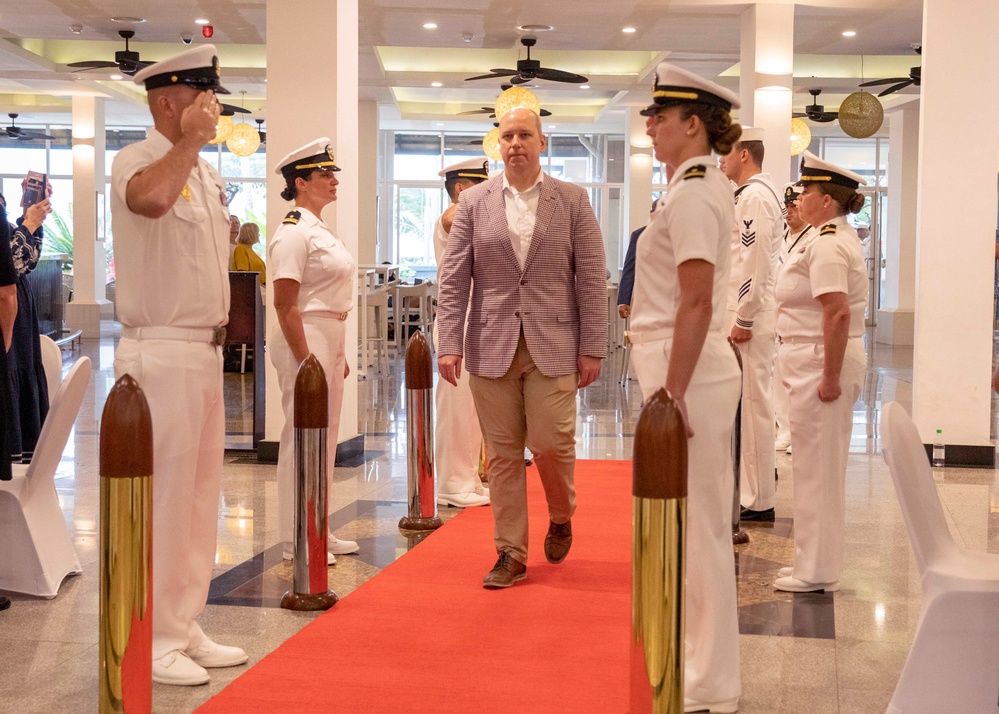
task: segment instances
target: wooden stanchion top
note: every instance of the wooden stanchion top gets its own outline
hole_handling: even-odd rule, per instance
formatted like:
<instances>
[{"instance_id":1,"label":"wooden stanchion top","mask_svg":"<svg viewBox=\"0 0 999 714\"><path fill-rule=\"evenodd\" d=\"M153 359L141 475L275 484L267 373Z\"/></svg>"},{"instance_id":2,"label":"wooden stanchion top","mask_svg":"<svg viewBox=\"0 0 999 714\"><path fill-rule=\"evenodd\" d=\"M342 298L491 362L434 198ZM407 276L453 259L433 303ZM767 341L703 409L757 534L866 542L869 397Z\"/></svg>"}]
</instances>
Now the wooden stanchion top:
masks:
<instances>
[{"instance_id":1,"label":"wooden stanchion top","mask_svg":"<svg viewBox=\"0 0 999 714\"><path fill-rule=\"evenodd\" d=\"M644 405L635 429L633 463L633 496L641 498L672 499L687 497L687 439L682 417L675 403L664 388L660 388Z\"/></svg>"},{"instance_id":2,"label":"wooden stanchion top","mask_svg":"<svg viewBox=\"0 0 999 714\"><path fill-rule=\"evenodd\" d=\"M153 475L153 438L151 414L144 393L134 378L126 374L115 383L106 400L100 426L100 476L110 478L127 478Z\"/></svg>"},{"instance_id":3,"label":"wooden stanchion top","mask_svg":"<svg viewBox=\"0 0 999 714\"><path fill-rule=\"evenodd\" d=\"M301 364L297 374L294 391L294 428L327 428L329 424L328 403L328 388L324 371L318 359L311 353Z\"/></svg>"},{"instance_id":4,"label":"wooden stanchion top","mask_svg":"<svg viewBox=\"0 0 999 714\"><path fill-rule=\"evenodd\" d=\"M430 347L422 331L416 331L411 338L406 351L405 364L405 387L410 390L433 389L433 372Z\"/></svg>"}]
</instances>

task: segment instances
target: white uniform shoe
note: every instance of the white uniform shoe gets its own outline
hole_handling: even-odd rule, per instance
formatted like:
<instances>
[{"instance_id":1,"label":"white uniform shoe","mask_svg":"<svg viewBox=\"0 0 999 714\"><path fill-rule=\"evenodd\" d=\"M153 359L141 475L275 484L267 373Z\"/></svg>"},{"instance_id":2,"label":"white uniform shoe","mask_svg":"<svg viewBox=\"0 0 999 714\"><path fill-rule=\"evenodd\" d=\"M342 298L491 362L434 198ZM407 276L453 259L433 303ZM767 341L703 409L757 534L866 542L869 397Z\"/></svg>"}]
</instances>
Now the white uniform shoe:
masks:
<instances>
[{"instance_id":1,"label":"white uniform shoe","mask_svg":"<svg viewBox=\"0 0 999 714\"><path fill-rule=\"evenodd\" d=\"M789 577L793 575L793 566L781 567L778 572L778 576L782 578L785 577Z\"/></svg>"},{"instance_id":2,"label":"white uniform shoe","mask_svg":"<svg viewBox=\"0 0 999 714\"><path fill-rule=\"evenodd\" d=\"M216 668L236 666L246 663L249 657L240 647L221 645L206 637L200 645L187 649L184 654L188 657L197 665L203 668Z\"/></svg>"},{"instance_id":3,"label":"white uniform shoe","mask_svg":"<svg viewBox=\"0 0 999 714\"><path fill-rule=\"evenodd\" d=\"M329 533L328 540L328 549L330 553L338 555L350 554L359 552L359 547L356 542L349 540L341 540Z\"/></svg>"},{"instance_id":4,"label":"white uniform shoe","mask_svg":"<svg viewBox=\"0 0 999 714\"><path fill-rule=\"evenodd\" d=\"M192 686L206 684L211 680L208 672L184 653L177 650L173 650L160 658L152 661L152 681L162 684L184 686Z\"/></svg>"},{"instance_id":5,"label":"white uniform shoe","mask_svg":"<svg viewBox=\"0 0 999 714\"><path fill-rule=\"evenodd\" d=\"M820 583L809 583L790 576L780 577L774 582L773 587L777 590L788 592L800 593L821 592L834 592L840 589L839 582L829 583L824 584Z\"/></svg>"},{"instance_id":6,"label":"white uniform shoe","mask_svg":"<svg viewBox=\"0 0 999 714\"><path fill-rule=\"evenodd\" d=\"M684 698L684 712L688 713L697 712L708 712L711 714L733 714L738 711L738 700L730 702L704 703L687 698Z\"/></svg>"},{"instance_id":7,"label":"white uniform shoe","mask_svg":"<svg viewBox=\"0 0 999 714\"><path fill-rule=\"evenodd\" d=\"M776 439L775 442L775 451L786 451L789 447L791 442L787 439Z\"/></svg>"},{"instance_id":8,"label":"white uniform shoe","mask_svg":"<svg viewBox=\"0 0 999 714\"><path fill-rule=\"evenodd\" d=\"M480 495L474 492L464 492L455 494L439 493L437 499L437 504L444 506L452 506L461 508L487 505L491 502L487 491L485 495Z\"/></svg>"},{"instance_id":9,"label":"white uniform shoe","mask_svg":"<svg viewBox=\"0 0 999 714\"><path fill-rule=\"evenodd\" d=\"M283 550L283 560L293 560L294 556L293 548L290 543L285 543ZM336 559L333 553L328 551L327 565L331 566L336 564Z\"/></svg>"}]
</instances>

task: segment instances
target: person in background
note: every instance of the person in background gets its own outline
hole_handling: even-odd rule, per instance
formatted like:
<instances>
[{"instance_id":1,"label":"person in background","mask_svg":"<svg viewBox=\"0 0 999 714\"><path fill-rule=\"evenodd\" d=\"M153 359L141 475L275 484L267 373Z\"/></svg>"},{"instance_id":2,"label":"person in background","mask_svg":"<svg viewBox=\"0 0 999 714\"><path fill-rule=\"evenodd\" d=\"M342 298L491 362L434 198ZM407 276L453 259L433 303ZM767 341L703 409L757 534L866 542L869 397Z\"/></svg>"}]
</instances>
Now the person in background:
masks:
<instances>
[{"instance_id":1,"label":"person in background","mask_svg":"<svg viewBox=\"0 0 999 714\"><path fill-rule=\"evenodd\" d=\"M48 385L42 358L39 326L34 298L26 277L37 267L41 253L43 237L42 222L52 209L48 196L40 202L25 208L22 216L10 228L11 234L10 247L17 277L18 311L14 326L11 349L8 355L8 367L14 418L11 427L11 460L15 463L30 463L49 405ZM6 200L0 194L0 202L6 207ZM51 184L47 189L51 195Z\"/></svg>"},{"instance_id":2,"label":"person in background","mask_svg":"<svg viewBox=\"0 0 999 714\"><path fill-rule=\"evenodd\" d=\"M260 229L258 225L250 221L241 225L238 234L237 243L230 267L234 271L243 271L258 272L261 286L266 285L266 267L264 262L251 247L259 242Z\"/></svg>"},{"instance_id":3,"label":"person in background","mask_svg":"<svg viewBox=\"0 0 999 714\"><path fill-rule=\"evenodd\" d=\"M435 424L435 454L438 492L437 505L460 507L484 506L489 504L489 490L483 487L478 471L483 439L467 375L462 375L455 387L439 379L435 393L437 416ZM488 179L488 159L482 157L461 162L445 168L438 174L443 178L451 204L438 219L434 229L434 247L438 270L438 284L449 235L460 195L464 191ZM434 344L438 344L438 324L434 321Z\"/></svg>"},{"instance_id":4,"label":"person in background","mask_svg":"<svg viewBox=\"0 0 999 714\"><path fill-rule=\"evenodd\" d=\"M229 259L231 264L236 247L240 226L241 228L241 223L238 217L234 215L229 215Z\"/></svg>"},{"instance_id":5,"label":"person in background","mask_svg":"<svg viewBox=\"0 0 999 714\"><path fill-rule=\"evenodd\" d=\"M801 179L804 189L797 202L802 219L815 227L813 232L791 252L779 275L776 290L780 372L789 397L793 473L794 566L782 568L772 587L785 592L838 591L844 556L847 460L853 424L853 411L867 367L863 341L868 285L860 241L845 217L862 209L865 199L857 190L866 180L858 174L821 159L806 150L801 161Z\"/></svg>"},{"instance_id":6,"label":"person in background","mask_svg":"<svg viewBox=\"0 0 999 714\"><path fill-rule=\"evenodd\" d=\"M0 204L0 341L0 399L0 455L11 452L9 426L13 418L9 379L7 373L7 354L11 343L14 323L17 312L17 277L10 251L9 227L4 205ZM12 471L10 459L0 457L0 481L12 481ZM0 596L0 611L8 609L11 605L10 598Z\"/></svg>"},{"instance_id":7,"label":"person in background","mask_svg":"<svg viewBox=\"0 0 999 714\"><path fill-rule=\"evenodd\" d=\"M343 242L334 235L321 217L322 209L337 198L338 171L329 137L321 137L291 152L279 161L275 171L287 183L280 196L294 205L268 243L268 262L272 269L272 299L278 323L271 333L267 349L277 371L284 419L280 440L277 470L278 488L278 532L286 561L295 558L293 549L295 503L294 444L294 397L296 376L301 363L312 354L319 360L327 379L329 447L327 451L327 481L332 484L336 448L345 380L350 371L345 342L346 321L353 307L356 290L356 261ZM335 565L337 555L359 552L357 542L337 538L328 533L328 565ZM334 502L330 497L327 507L332 510Z\"/></svg>"},{"instance_id":8,"label":"person in background","mask_svg":"<svg viewBox=\"0 0 999 714\"><path fill-rule=\"evenodd\" d=\"M676 167L665 196L638 243L631 329L632 361L645 400L664 387L683 415L688 441L687 551L685 633L684 711L736 712L741 694L738 617L731 524L734 483L731 443L741 381L736 355L728 342L725 307L735 209L729 182L716 165L712 152L727 155L741 134L741 127L731 121L730 108L741 106L735 93L666 62L657 66L652 104L643 110L657 160Z\"/></svg>"}]
</instances>

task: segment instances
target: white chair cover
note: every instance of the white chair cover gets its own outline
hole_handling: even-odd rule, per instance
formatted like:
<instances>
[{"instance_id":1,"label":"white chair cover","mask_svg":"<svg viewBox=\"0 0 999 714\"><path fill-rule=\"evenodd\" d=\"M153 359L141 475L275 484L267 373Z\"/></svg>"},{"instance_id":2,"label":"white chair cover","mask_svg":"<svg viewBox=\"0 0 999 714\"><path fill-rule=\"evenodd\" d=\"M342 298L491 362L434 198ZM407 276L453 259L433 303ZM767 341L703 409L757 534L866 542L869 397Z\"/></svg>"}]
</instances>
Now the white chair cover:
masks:
<instances>
[{"instance_id":1,"label":"white chair cover","mask_svg":"<svg viewBox=\"0 0 999 714\"><path fill-rule=\"evenodd\" d=\"M48 391L49 399L52 400L58 389L61 382L62 372L62 352L58 345L50 338L45 335L40 335L40 340L43 368L45 372Z\"/></svg>"},{"instance_id":2,"label":"white chair cover","mask_svg":"<svg viewBox=\"0 0 999 714\"><path fill-rule=\"evenodd\" d=\"M14 476L12 481L0 481L0 571L0 589L51 598L55 597L62 580L69 574L79 574L82 569L70 537L54 485L54 476L80 408L91 374L90 358L82 357L73 365L62 385L50 395L50 409L44 423L31 464L13 466Z\"/></svg>"},{"instance_id":3,"label":"white chair cover","mask_svg":"<svg viewBox=\"0 0 999 714\"><path fill-rule=\"evenodd\" d=\"M915 638L888 709L890 713L999 712L999 555L967 550L955 543L948 529L924 446L915 425L901 406L893 402L885 406L881 423L885 457L891 472L922 580L923 599Z\"/></svg>"}]
</instances>

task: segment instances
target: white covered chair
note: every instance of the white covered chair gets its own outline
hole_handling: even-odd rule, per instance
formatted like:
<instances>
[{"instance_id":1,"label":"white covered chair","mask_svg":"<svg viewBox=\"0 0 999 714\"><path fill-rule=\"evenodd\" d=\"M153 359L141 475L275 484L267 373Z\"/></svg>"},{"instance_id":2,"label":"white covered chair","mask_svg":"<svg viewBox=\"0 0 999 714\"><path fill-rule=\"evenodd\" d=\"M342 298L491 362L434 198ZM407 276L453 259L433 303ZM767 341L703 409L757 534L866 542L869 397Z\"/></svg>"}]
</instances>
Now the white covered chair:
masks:
<instances>
[{"instance_id":1,"label":"white covered chair","mask_svg":"<svg viewBox=\"0 0 999 714\"><path fill-rule=\"evenodd\" d=\"M70 537L54 485L54 476L82 402L91 374L90 358L81 357L72 367L63 383L50 397L50 409L44 423L32 461L26 465L13 465L13 481L0 481L0 576L0 589L49 598L55 597L62 581L67 575L81 573L82 569Z\"/></svg>"},{"instance_id":2,"label":"white covered chair","mask_svg":"<svg viewBox=\"0 0 999 714\"><path fill-rule=\"evenodd\" d=\"M61 381L62 365L62 352L60 348L52 339L45 335L40 335L40 340L43 368L46 376L47 388L50 400L53 398L57 391Z\"/></svg>"},{"instance_id":3,"label":"white covered chair","mask_svg":"<svg viewBox=\"0 0 999 714\"><path fill-rule=\"evenodd\" d=\"M893 401L884 407L881 424L885 456L894 482L922 581L923 600L914 641L888 708L889 713L999 712L999 555L968 550L956 544L949 531L923 443L915 426L903 408Z\"/></svg>"}]
</instances>

